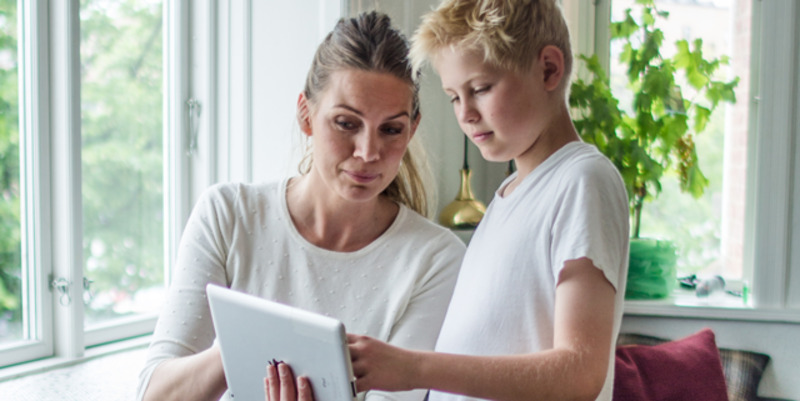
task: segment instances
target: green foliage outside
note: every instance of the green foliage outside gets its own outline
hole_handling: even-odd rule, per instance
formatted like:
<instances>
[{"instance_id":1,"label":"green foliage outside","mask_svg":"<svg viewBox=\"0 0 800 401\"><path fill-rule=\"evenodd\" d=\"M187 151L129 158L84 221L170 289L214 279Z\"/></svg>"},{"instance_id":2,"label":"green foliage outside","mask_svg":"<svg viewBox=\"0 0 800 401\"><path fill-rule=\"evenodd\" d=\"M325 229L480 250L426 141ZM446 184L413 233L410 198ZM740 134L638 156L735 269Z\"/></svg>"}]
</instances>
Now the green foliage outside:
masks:
<instances>
[{"instance_id":1,"label":"green foliage outside","mask_svg":"<svg viewBox=\"0 0 800 401\"><path fill-rule=\"evenodd\" d=\"M20 147L19 124L17 56L17 0L0 0L0 341L4 336L17 335L18 330L9 329L9 323L20 320L21 308L21 236L20 213L20 164L19 151Z\"/></svg>"},{"instance_id":2,"label":"green foliage outside","mask_svg":"<svg viewBox=\"0 0 800 401\"><path fill-rule=\"evenodd\" d=\"M163 249L162 110L162 7L159 1L120 1L81 0L81 26L82 174L85 276L94 282L86 296L87 306L86 315L88 324L133 312L134 297L147 289L163 285L164 256Z\"/></svg>"},{"instance_id":3,"label":"green foliage outside","mask_svg":"<svg viewBox=\"0 0 800 401\"><path fill-rule=\"evenodd\" d=\"M676 53L671 57L663 57L664 34L656 25L666 21L668 13L657 9L653 0L636 0L641 13L638 20L633 17L631 8L626 11L624 20L611 23L612 41L622 41L623 47L619 61L627 67L627 87L632 94L632 105L628 110L611 91L608 78L596 56L579 56L585 63L592 76L590 81L576 80L571 87L570 104L576 111L575 125L584 141L595 144L619 169L628 190L633 221L632 237L639 238L643 203L652 200L662 191L662 177L673 173L677 175L680 190L697 198L701 197L710 182L701 169L696 146L697 137L707 129L716 108L722 102L736 102L734 90L738 83L738 78L728 81L717 80L715 75L721 67L728 64L728 57L705 59L703 52L703 42L701 38L693 41L679 40L674 43Z\"/></svg>"}]
</instances>

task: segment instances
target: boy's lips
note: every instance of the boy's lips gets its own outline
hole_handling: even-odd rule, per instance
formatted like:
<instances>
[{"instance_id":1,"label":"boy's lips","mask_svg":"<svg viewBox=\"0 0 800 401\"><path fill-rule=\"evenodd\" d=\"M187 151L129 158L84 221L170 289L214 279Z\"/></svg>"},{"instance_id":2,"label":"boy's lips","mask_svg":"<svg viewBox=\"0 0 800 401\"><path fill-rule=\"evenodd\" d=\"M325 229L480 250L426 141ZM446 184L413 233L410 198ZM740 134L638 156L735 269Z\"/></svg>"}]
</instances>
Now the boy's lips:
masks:
<instances>
[{"instance_id":1,"label":"boy's lips","mask_svg":"<svg viewBox=\"0 0 800 401\"><path fill-rule=\"evenodd\" d=\"M471 135L472 140L477 143L480 142L487 140L493 133L492 131L486 131L482 132L476 132L472 134Z\"/></svg>"}]
</instances>

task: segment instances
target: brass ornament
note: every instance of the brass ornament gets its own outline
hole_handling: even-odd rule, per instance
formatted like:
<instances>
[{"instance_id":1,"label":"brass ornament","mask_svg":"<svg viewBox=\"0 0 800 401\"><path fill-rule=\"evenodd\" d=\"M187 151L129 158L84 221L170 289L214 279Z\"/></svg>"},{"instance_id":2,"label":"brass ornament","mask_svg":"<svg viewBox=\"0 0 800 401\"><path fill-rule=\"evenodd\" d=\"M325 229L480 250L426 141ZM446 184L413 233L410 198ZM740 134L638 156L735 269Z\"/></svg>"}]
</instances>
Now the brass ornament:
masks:
<instances>
[{"instance_id":1,"label":"brass ornament","mask_svg":"<svg viewBox=\"0 0 800 401\"><path fill-rule=\"evenodd\" d=\"M458 194L454 200L443 208L439 218L440 224L449 228L462 229L468 229L475 228L481 220L485 213L486 207L483 203L475 199L471 187L471 169L460 169L461 183Z\"/></svg>"},{"instance_id":2,"label":"brass ornament","mask_svg":"<svg viewBox=\"0 0 800 401\"><path fill-rule=\"evenodd\" d=\"M464 153L463 166L460 172L460 187L457 195L454 201L445 206L440 213L439 220L440 224L451 229L474 229L481 220L485 213L486 207L483 203L475 199L471 186L471 171L468 165L467 158L467 139L464 135Z\"/></svg>"}]
</instances>

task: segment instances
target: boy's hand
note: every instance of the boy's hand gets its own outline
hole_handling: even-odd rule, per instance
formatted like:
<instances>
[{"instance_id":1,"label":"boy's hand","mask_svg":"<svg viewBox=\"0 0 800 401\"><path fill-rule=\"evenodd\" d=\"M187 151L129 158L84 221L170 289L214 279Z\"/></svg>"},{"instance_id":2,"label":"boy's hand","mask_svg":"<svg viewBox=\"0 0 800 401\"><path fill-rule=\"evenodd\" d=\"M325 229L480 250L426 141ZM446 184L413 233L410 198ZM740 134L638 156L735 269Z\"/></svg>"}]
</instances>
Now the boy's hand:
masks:
<instances>
[{"instance_id":1,"label":"boy's hand","mask_svg":"<svg viewBox=\"0 0 800 401\"><path fill-rule=\"evenodd\" d=\"M358 392L370 390L402 391L414 389L409 383L414 383L415 366L414 361L414 352L396 347L375 339L365 336L348 334L347 339Z\"/></svg>"},{"instance_id":2,"label":"boy's hand","mask_svg":"<svg viewBox=\"0 0 800 401\"><path fill-rule=\"evenodd\" d=\"M306 377L300 377L295 381L292 371L289 365L282 363L268 364L266 368L267 376L264 380L265 396L265 401L313 401L313 393L310 383Z\"/></svg>"}]
</instances>

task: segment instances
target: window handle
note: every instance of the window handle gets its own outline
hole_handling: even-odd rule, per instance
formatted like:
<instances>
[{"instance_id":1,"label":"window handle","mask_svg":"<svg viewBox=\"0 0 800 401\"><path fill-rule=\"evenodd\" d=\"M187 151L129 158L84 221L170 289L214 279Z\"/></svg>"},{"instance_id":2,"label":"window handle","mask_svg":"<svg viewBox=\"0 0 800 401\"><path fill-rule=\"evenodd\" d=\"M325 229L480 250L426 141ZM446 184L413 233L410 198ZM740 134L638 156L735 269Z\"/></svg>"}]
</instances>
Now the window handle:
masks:
<instances>
[{"instance_id":1,"label":"window handle","mask_svg":"<svg viewBox=\"0 0 800 401\"><path fill-rule=\"evenodd\" d=\"M49 283L49 287L51 292L57 292L59 297L59 304L66 307L71 304L71 297L69 291L71 285L70 281L62 277L57 278L53 278L51 273Z\"/></svg>"},{"instance_id":2,"label":"window handle","mask_svg":"<svg viewBox=\"0 0 800 401\"><path fill-rule=\"evenodd\" d=\"M188 112L189 143L187 151L187 155L191 157L196 153L198 145L199 120L201 112L201 104L196 98L191 98L187 100Z\"/></svg>"}]
</instances>

